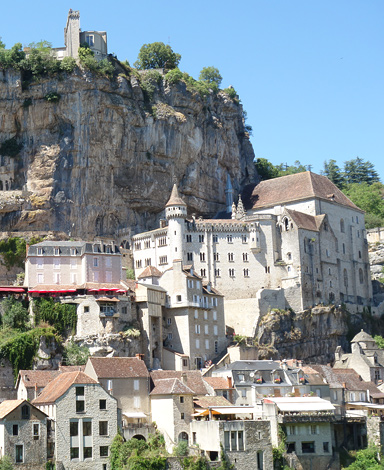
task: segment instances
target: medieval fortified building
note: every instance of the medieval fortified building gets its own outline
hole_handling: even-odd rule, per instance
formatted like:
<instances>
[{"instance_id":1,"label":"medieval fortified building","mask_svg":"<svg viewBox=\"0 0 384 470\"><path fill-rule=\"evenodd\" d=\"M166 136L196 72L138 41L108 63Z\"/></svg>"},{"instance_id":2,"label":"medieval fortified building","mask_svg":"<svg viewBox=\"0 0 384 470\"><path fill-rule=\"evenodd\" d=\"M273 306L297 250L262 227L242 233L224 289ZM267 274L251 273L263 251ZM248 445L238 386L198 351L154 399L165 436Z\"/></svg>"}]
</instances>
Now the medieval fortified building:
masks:
<instances>
[{"instance_id":1,"label":"medieval fortified building","mask_svg":"<svg viewBox=\"0 0 384 470\"><path fill-rule=\"evenodd\" d=\"M177 184L169 188L169 200L164 202L164 214L157 229L135 234L123 241L99 237L93 241L65 240L46 240L27 247L24 286L0 286L0 297L29 301L32 323L34 310L42 298L75 306L77 324L68 343L87 347L91 355L84 366L62 365L62 355L49 340L41 340L33 370L19 370L15 387L11 373L2 362L0 406L0 456L8 456L15 468L43 470L54 463L56 470L114 470L110 460L112 443L118 431L126 441L132 438L146 440L156 432L163 434L169 468L180 470L182 459L171 454L182 449L194 458L203 457L210 468L271 470L285 465L298 470L340 470L340 452L365 448L370 441L380 446L384 441L382 421L384 409L384 355L371 336L362 330L351 339L351 353L335 347L334 366L321 364L304 365L301 357L260 360L255 340L265 318L273 311L300 314L322 309L337 317L341 314L337 307L345 306L350 315L366 312L373 304L364 213L326 178L310 171L260 182L252 190L236 195L229 174L227 178L225 209L210 220L194 216L187 206L194 194L184 194ZM57 57L76 56L80 44L87 43L99 60L107 56L106 32L79 30L79 12L70 10L65 30L65 47L54 50ZM281 462L273 462L273 447L280 448ZM326 330L331 326L324 320L318 328ZM126 279L130 267L135 279ZM336 340L346 333L335 332Z\"/></svg>"}]
</instances>

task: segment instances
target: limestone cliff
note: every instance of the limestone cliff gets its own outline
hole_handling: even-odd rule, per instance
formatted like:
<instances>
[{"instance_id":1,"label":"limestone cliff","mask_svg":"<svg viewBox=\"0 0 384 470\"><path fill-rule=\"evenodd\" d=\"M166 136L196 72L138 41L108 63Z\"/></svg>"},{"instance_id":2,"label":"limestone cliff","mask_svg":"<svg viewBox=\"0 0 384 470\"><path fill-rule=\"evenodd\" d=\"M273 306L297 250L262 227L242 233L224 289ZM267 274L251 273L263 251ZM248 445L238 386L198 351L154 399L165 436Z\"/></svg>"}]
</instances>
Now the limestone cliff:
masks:
<instances>
[{"instance_id":1,"label":"limestone cliff","mask_svg":"<svg viewBox=\"0 0 384 470\"><path fill-rule=\"evenodd\" d=\"M163 79L153 85L154 89L150 99L145 95L137 77L121 75L112 80L78 70L63 79L41 79L25 88L18 71L0 71L0 145L12 141L22 148L16 157L2 157L0 168L0 210L2 231L50 230L63 231L75 237L90 238L96 235L114 236L118 230L127 232L154 228L170 192L174 179L179 183L181 192L191 211L200 214L211 215L224 208L226 175L230 174L235 192L256 179L253 162L254 153L244 126L242 107L223 92L203 98L196 92L188 91L184 82L170 85Z\"/></svg>"}]
</instances>

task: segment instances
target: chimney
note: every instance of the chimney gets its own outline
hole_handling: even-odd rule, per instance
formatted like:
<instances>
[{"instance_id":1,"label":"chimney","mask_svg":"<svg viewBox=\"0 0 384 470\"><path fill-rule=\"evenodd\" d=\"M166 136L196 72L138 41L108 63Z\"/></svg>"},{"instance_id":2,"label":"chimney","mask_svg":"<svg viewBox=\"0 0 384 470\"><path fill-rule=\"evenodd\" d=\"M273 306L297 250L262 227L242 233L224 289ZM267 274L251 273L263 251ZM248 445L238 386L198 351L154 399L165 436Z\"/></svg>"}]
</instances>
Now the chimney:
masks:
<instances>
[{"instance_id":1,"label":"chimney","mask_svg":"<svg viewBox=\"0 0 384 470\"><path fill-rule=\"evenodd\" d=\"M27 244L26 245L26 256L28 256L29 246L31 245Z\"/></svg>"},{"instance_id":2,"label":"chimney","mask_svg":"<svg viewBox=\"0 0 384 470\"><path fill-rule=\"evenodd\" d=\"M34 398L37 398L38 392L37 394L38 388L37 389L37 384L35 381L34 394Z\"/></svg>"},{"instance_id":3,"label":"chimney","mask_svg":"<svg viewBox=\"0 0 384 470\"><path fill-rule=\"evenodd\" d=\"M227 380L228 388L232 388L232 380L230 376L227 376Z\"/></svg>"},{"instance_id":4,"label":"chimney","mask_svg":"<svg viewBox=\"0 0 384 470\"><path fill-rule=\"evenodd\" d=\"M144 359L144 354L140 354L138 352L135 356L136 358L143 361Z\"/></svg>"},{"instance_id":5,"label":"chimney","mask_svg":"<svg viewBox=\"0 0 384 470\"><path fill-rule=\"evenodd\" d=\"M182 373L181 378L183 384L186 385L187 385L187 375L184 371L184 373Z\"/></svg>"}]
</instances>

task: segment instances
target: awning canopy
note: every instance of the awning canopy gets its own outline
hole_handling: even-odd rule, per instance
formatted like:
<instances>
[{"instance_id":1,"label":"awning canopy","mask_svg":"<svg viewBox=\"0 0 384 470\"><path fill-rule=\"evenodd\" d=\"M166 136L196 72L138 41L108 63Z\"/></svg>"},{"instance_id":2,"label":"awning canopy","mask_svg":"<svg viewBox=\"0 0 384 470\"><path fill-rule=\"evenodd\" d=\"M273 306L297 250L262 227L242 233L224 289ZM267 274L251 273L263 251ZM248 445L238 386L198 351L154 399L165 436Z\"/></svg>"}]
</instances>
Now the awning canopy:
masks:
<instances>
[{"instance_id":1,"label":"awning canopy","mask_svg":"<svg viewBox=\"0 0 384 470\"><path fill-rule=\"evenodd\" d=\"M10 286L8 287L0 287L0 292L4 292L21 293L25 293L26 291L27 290L21 287L16 287Z\"/></svg>"},{"instance_id":2,"label":"awning canopy","mask_svg":"<svg viewBox=\"0 0 384 470\"><path fill-rule=\"evenodd\" d=\"M97 302L119 302L121 301L116 298L115 297L111 298L103 297L101 297L96 299Z\"/></svg>"},{"instance_id":3,"label":"awning canopy","mask_svg":"<svg viewBox=\"0 0 384 470\"><path fill-rule=\"evenodd\" d=\"M127 418L145 418L147 417L145 413L141 412L123 412L122 415Z\"/></svg>"},{"instance_id":4,"label":"awning canopy","mask_svg":"<svg viewBox=\"0 0 384 470\"><path fill-rule=\"evenodd\" d=\"M255 412L255 408L253 407L239 406L228 407L222 406L224 407L212 407L211 410L223 415L228 414L250 414Z\"/></svg>"}]
</instances>

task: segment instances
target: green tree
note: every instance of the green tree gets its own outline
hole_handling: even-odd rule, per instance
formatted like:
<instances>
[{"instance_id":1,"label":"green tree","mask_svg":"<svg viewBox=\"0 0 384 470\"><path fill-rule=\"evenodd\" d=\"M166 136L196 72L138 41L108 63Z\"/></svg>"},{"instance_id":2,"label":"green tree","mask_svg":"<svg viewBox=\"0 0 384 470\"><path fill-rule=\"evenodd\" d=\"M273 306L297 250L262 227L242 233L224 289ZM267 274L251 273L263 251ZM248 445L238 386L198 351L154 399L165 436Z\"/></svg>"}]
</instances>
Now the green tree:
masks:
<instances>
[{"instance_id":1,"label":"green tree","mask_svg":"<svg viewBox=\"0 0 384 470\"><path fill-rule=\"evenodd\" d=\"M5 68L3 69L9 68L13 68L20 69L20 63L24 60L26 55L22 48L22 43L16 43L12 48L8 50L6 49L0 48L0 67Z\"/></svg>"},{"instance_id":2,"label":"green tree","mask_svg":"<svg viewBox=\"0 0 384 470\"><path fill-rule=\"evenodd\" d=\"M2 301L2 310L3 308L2 322L4 327L14 328L24 332L28 328L29 316L27 308L24 307L21 301L16 300L14 297L9 297Z\"/></svg>"},{"instance_id":3,"label":"green tree","mask_svg":"<svg viewBox=\"0 0 384 470\"><path fill-rule=\"evenodd\" d=\"M345 162L344 165L344 177L346 184L361 183L374 184L372 183L380 182L380 179L372 163L368 161L365 161L357 156L356 158Z\"/></svg>"},{"instance_id":4,"label":"green tree","mask_svg":"<svg viewBox=\"0 0 384 470\"><path fill-rule=\"evenodd\" d=\"M300 161L296 160L293 165L288 166L287 164L281 164L277 166L277 167L279 171L279 176L284 176L299 173L304 172L308 170L307 166L301 164Z\"/></svg>"},{"instance_id":5,"label":"green tree","mask_svg":"<svg viewBox=\"0 0 384 470\"><path fill-rule=\"evenodd\" d=\"M379 335L375 335L374 338L374 339L376 343L378 348L380 349L384 349L384 339L383 337Z\"/></svg>"},{"instance_id":6,"label":"green tree","mask_svg":"<svg viewBox=\"0 0 384 470\"><path fill-rule=\"evenodd\" d=\"M0 240L0 253L2 256L2 260L0 260L0 263L5 266L8 270L15 266L22 268L24 267L24 262L26 255L26 243L24 239L17 237L12 237L4 240Z\"/></svg>"},{"instance_id":7,"label":"green tree","mask_svg":"<svg viewBox=\"0 0 384 470\"><path fill-rule=\"evenodd\" d=\"M0 38L0 49L5 49L5 43L3 43L1 36Z\"/></svg>"},{"instance_id":8,"label":"green tree","mask_svg":"<svg viewBox=\"0 0 384 470\"><path fill-rule=\"evenodd\" d=\"M373 220L384 219L384 202L383 198L384 192L384 185L377 182L370 185L370 184L366 182L356 183L346 185L343 191L358 207L365 211L370 216L374 216ZM369 218L367 216L367 221L366 228L373 228L368 225Z\"/></svg>"},{"instance_id":9,"label":"green tree","mask_svg":"<svg viewBox=\"0 0 384 470\"><path fill-rule=\"evenodd\" d=\"M218 91L219 88L222 81L222 77L218 69L212 66L208 67L206 67L202 69L199 76L199 80L204 82L209 85L210 88L214 91Z\"/></svg>"},{"instance_id":10,"label":"green tree","mask_svg":"<svg viewBox=\"0 0 384 470\"><path fill-rule=\"evenodd\" d=\"M279 175L279 168L274 165L266 159L264 158L257 158L255 164L257 172L261 179L262 180L266 180L278 177Z\"/></svg>"},{"instance_id":11,"label":"green tree","mask_svg":"<svg viewBox=\"0 0 384 470\"><path fill-rule=\"evenodd\" d=\"M356 456L356 460L352 464L345 468L345 470L381 470L384 468L382 464L380 463L379 458L379 450L377 447L370 445L368 448L357 451Z\"/></svg>"},{"instance_id":12,"label":"green tree","mask_svg":"<svg viewBox=\"0 0 384 470\"><path fill-rule=\"evenodd\" d=\"M144 44L141 48L138 55L138 60L134 64L135 67L139 69L150 69L163 68L169 70L173 69L177 67L181 59L181 55L174 52L170 46L165 44L162 42L155 42L148 44Z\"/></svg>"},{"instance_id":13,"label":"green tree","mask_svg":"<svg viewBox=\"0 0 384 470\"><path fill-rule=\"evenodd\" d=\"M345 182L343 174L336 162L337 161L332 159L324 162L324 168L322 172L322 174L328 178L331 181L340 189L341 189Z\"/></svg>"}]
</instances>

